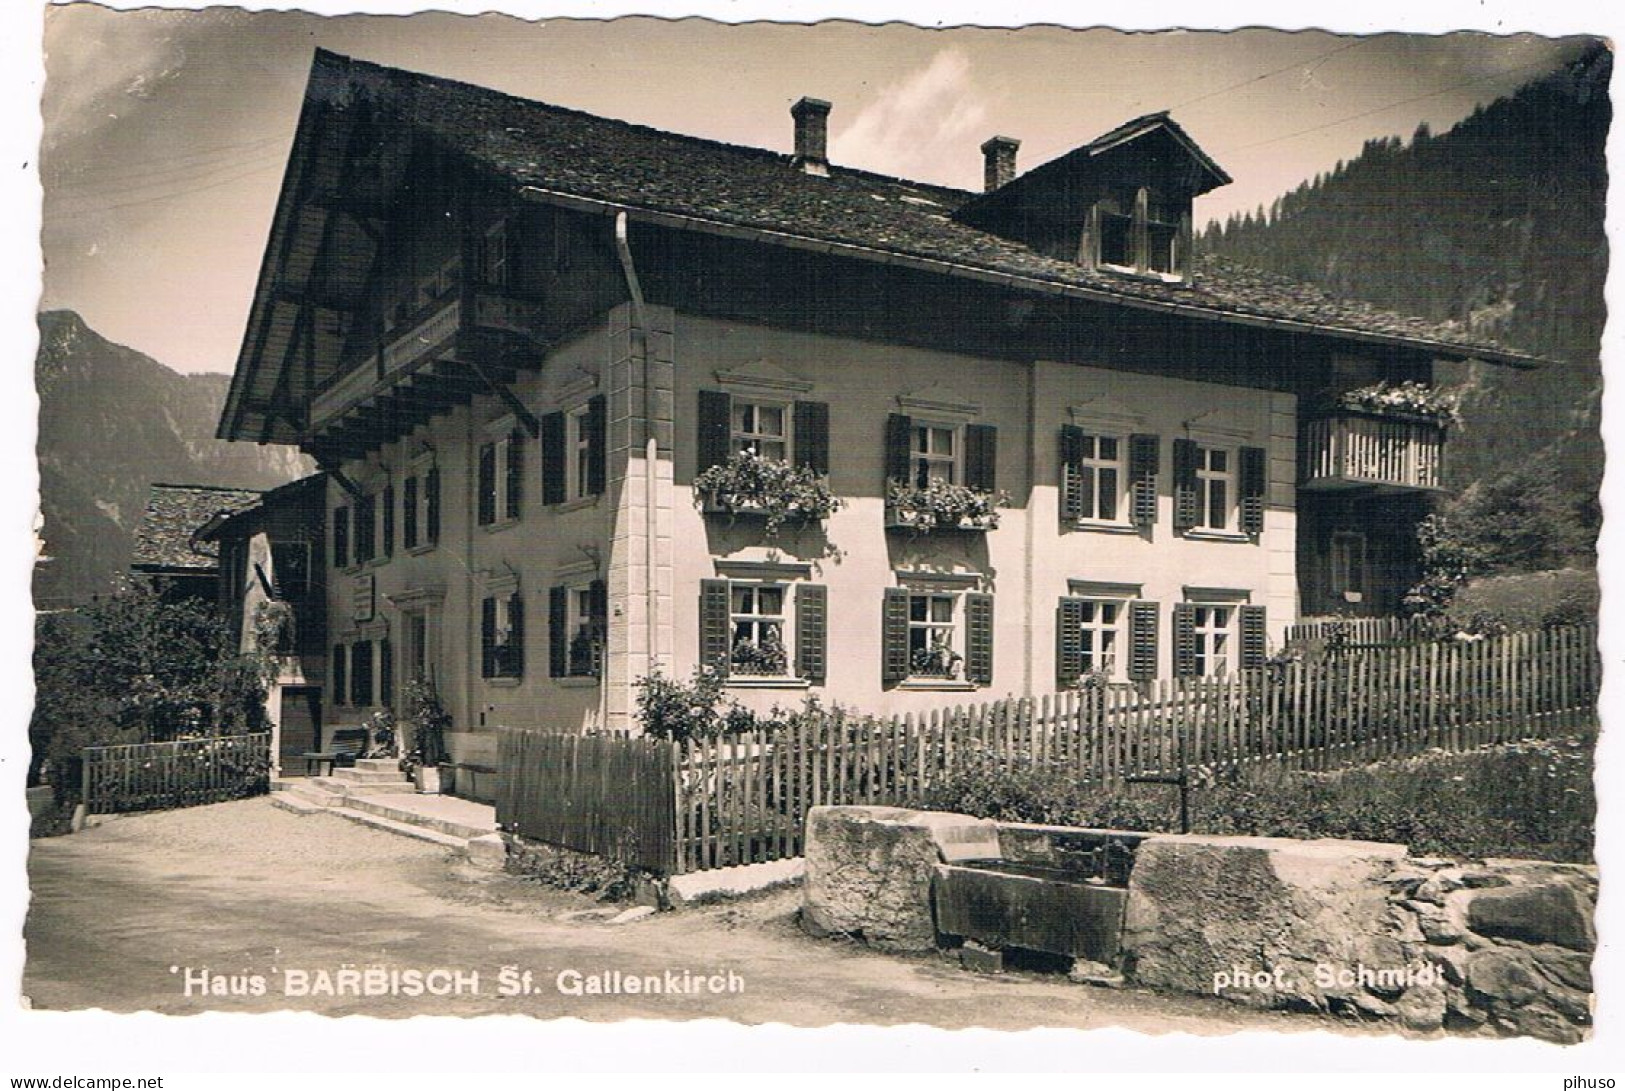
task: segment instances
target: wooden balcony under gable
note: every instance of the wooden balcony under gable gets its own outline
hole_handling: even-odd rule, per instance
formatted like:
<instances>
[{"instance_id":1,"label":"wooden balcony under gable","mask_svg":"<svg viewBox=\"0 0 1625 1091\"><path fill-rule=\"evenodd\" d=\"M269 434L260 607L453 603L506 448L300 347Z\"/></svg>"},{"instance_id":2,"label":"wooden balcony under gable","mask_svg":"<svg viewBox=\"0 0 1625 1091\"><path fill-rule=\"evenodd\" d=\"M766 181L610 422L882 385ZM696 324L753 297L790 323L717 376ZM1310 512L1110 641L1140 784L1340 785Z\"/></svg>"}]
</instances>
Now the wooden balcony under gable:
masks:
<instances>
[{"instance_id":1,"label":"wooden balcony under gable","mask_svg":"<svg viewBox=\"0 0 1625 1091\"><path fill-rule=\"evenodd\" d=\"M1430 418L1395 414L1379 414L1345 408L1302 424L1299 441L1301 490L1325 492L1358 489L1372 490L1379 494L1444 490L1445 426Z\"/></svg>"},{"instance_id":2,"label":"wooden balcony under gable","mask_svg":"<svg viewBox=\"0 0 1625 1091\"><path fill-rule=\"evenodd\" d=\"M345 372L316 394L310 401L306 449L350 458L396 438L431 418L514 381L520 361L540 362L541 304L489 288L473 287L441 294L399 321L382 341L378 351Z\"/></svg>"}]
</instances>

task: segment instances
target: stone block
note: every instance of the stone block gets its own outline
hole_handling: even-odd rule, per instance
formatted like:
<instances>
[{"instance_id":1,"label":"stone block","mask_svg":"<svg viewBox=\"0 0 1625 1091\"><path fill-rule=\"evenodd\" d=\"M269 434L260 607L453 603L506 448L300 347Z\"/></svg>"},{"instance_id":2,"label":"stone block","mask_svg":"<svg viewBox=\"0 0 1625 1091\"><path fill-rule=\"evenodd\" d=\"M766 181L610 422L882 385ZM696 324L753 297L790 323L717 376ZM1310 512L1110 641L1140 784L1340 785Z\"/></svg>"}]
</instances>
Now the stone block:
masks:
<instances>
[{"instance_id":1,"label":"stone block","mask_svg":"<svg viewBox=\"0 0 1625 1091\"><path fill-rule=\"evenodd\" d=\"M501 871L505 868L507 856L506 843L499 833L492 833L469 839L466 851L469 862L482 870Z\"/></svg>"},{"instance_id":2,"label":"stone block","mask_svg":"<svg viewBox=\"0 0 1625 1091\"><path fill-rule=\"evenodd\" d=\"M973 972L987 974L1001 974L1004 969L1002 952L990 949L972 941L967 941L959 950L959 956L962 967Z\"/></svg>"},{"instance_id":3,"label":"stone block","mask_svg":"<svg viewBox=\"0 0 1625 1091\"><path fill-rule=\"evenodd\" d=\"M1435 986L1418 985L1407 989L1394 1005L1396 1015L1407 1028L1415 1031L1429 1032L1441 1029L1447 1010L1447 996L1445 991Z\"/></svg>"},{"instance_id":4,"label":"stone block","mask_svg":"<svg viewBox=\"0 0 1625 1091\"><path fill-rule=\"evenodd\" d=\"M1517 939L1533 943L1552 943L1578 950L1594 950L1596 942L1592 904L1572 886L1559 882L1482 889L1468 904L1467 924L1472 930L1486 936Z\"/></svg>"},{"instance_id":5,"label":"stone block","mask_svg":"<svg viewBox=\"0 0 1625 1091\"><path fill-rule=\"evenodd\" d=\"M969 816L891 807L814 807L808 814L802 920L816 932L852 935L879 949L897 951L926 951L935 948L936 932L932 914L931 883L936 867L946 854L997 855L996 847L988 853L988 841L997 842L993 824Z\"/></svg>"},{"instance_id":6,"label":"stone block","mask_svg":"<svg viewBox=\"0 0 1625 1091\"><path fill-rule=\"evenodd\" d=\"M1227 973L1250 984L1222 995L1259 1007L1305 1004L1325 1011L1331 999L1350 1000L1359 987L1321 986L1314 975L1318 965L1375 970L1403 968L1405 953L1389 931L1386 877L1405 854L1404 846L1366 842L1230 837L1154 836L1139 844L1130 880L1122 947L1130 978L1141 984L1212 996L1217 974Z\"/></svg>"}]
</instances>

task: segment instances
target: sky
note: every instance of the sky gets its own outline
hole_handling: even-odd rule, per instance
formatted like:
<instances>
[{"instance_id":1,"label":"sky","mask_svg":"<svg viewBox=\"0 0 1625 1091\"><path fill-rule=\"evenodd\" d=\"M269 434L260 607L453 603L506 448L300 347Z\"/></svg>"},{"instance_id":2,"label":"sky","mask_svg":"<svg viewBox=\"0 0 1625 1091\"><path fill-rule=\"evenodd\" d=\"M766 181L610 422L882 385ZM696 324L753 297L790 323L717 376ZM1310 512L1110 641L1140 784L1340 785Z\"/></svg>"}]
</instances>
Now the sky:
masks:
<instances>
[{"instance_id":1,"label":"sky","mask_svg":"<svg viewBox=\"0 0 1625 1091\"><path fill-rule=\"evenodd\" d=\"M73 3L46 11L41 177L44 187L44 307L77 309L97 331L181 371L230 371L236 357L313 49L318 47L679 132L788 151L792 132L788 106L804 94L831 100L830 151L834 163L972 189L981 186L980 142L997 133L1021 139L1020 170L1034 167L1141 113L1167 109L1236 180L1197 202L1197 223L1256 207L1357 153L1371 136L1411 135L1422 121L1440 133L1475 108L1551 70L1578 49L1578 42L1533 36L1289 33L1272 31L1136 33L1054 27L930 29L900 24L726 25L697 19L523 20L508 16L323 17L302 12L112 10Z\"/></svg>"}]
</instances>

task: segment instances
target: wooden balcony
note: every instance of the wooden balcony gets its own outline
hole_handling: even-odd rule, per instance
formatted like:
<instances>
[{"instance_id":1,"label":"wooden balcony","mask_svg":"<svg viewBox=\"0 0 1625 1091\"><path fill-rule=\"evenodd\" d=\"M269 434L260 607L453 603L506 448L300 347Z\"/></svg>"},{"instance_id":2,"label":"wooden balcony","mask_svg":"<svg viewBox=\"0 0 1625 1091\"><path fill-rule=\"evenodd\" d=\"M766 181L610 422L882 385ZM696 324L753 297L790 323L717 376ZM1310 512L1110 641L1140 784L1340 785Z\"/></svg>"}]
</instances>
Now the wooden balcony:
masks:
<instances>
[{"instance_id":1,"label":"wooden balcony","mask_svg":"<svg viewBox=\"0 0 1625 1091\"><path fill-rule=\"evenodd\" d=\"M1342 409L1326 417L1304 422L1300 432L1300 490L1326 492L1361 488L1383 493L1443 490L1445 427L1429 418L1371 413Z\"/></svg>"},{"instance_id":2,"label":"wooden balcony","mask_svg":"<svg viewBox=\"0 0 1625 1091\"><path fill-rule=\"evenodd\" d=\"M483 288L467 292L453 291L406 316L386 336L378 352L357 364L315 395L309 406L310 433L315 439L343 428L355 418L389 407L391 419L407 419L464 401L485 386L481 374L501 380L510 380L515 369L505 349L515 342L535 343L539 336L541 304ZM480 361L479 369L469 361Z\"/></svg>"}]
</instances>

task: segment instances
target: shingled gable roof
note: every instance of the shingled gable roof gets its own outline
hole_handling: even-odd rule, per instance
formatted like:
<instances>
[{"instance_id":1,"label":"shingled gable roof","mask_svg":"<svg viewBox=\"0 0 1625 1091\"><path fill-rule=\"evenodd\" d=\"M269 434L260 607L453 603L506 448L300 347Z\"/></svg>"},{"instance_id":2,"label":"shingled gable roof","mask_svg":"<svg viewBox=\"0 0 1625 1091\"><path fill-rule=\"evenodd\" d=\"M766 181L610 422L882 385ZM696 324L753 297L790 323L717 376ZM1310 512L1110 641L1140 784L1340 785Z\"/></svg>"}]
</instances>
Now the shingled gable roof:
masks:
<instances>
[{"instance_id":1,"label":"shingled gable roof","mask_svg":"<svg viewBox=\"0 0 1625 1091\"><path fill-rule=\"evenodd\" d=\"M633 220L906 266L1029 290L1214 320L1305 332L1517 365L1534 364L1534 358L1460 329L1328 296L1314 288L1217 262L1203 263L1183 285L1130 278L1041 255L1023 244L961 223L954 214L978 196L969 192L832 165L827 178L797 170L788 154L682 135L542 103L459 82L316 51L293 157L322 143L306 132L325 103L371 102L469 163L477 172L536 201L607 213L625 211ZM219 433L228 438L238 435L243 394L261 363L255 335L274 290L299 291L300 271L279 266L269 246L250 324ZM1109 146L1153 126L1191 141L1170 119L1152 113L1098 138ZM292 164L271 234L279 239L298 215Z\"/></svg>"},{"instance_id":2,"label":"shingled gable roof","mask_svg":"<svg viewBox=\"0 0 1625 1091\"><path fill-rule=\"evenodd\" d=\"M194 485L152 484L143 517L136 531L131 567L141 571L212 571L218 567L218 555L205 549L195 537L198 531L218 515L242 510L258 502L262 493L256 490Z\"/></svg>"}]
</instances>

